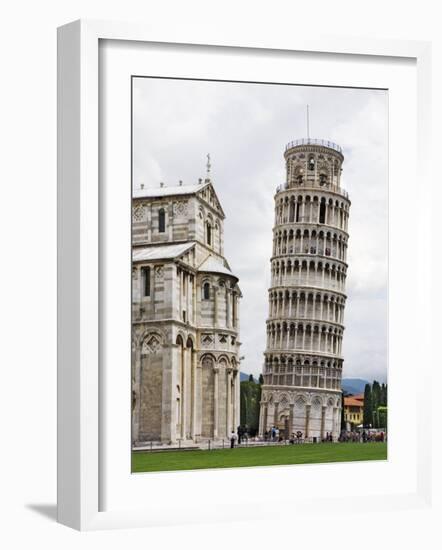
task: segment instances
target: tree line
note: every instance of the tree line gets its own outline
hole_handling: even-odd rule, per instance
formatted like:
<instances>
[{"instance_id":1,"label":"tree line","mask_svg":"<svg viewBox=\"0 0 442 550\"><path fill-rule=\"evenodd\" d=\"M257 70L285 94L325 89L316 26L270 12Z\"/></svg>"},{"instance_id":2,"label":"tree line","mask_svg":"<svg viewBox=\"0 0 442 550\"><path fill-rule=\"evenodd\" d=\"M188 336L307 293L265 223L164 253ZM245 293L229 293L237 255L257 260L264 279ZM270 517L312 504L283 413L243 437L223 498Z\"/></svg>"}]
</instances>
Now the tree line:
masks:
<instances>
[{"instance_id":1,"label":"tree line","mask_svg":"<svg viewBox=\"0 0 442 550\"><path fill-rule=\"evenodd\" d=\"M387 384L381 384L376 380L371 384L366 383L364 391L363 425L368 428L370 425L374 428L387 428L388 392Z\"/></svg>"}]
</instances>

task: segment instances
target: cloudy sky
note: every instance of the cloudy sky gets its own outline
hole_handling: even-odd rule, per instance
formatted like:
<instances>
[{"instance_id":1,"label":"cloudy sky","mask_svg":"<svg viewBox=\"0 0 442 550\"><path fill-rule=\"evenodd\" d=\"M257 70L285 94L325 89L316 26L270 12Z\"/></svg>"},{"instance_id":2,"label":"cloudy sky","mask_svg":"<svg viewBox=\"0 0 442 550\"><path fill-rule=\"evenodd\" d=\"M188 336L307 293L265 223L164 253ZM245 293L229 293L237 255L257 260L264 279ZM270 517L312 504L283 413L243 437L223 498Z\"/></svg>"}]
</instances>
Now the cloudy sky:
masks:
<instances>
[{"instance_id":1,"label":"cloudy sky","mask_svg":"<svg viewBox=\"0 0 442 550\"><path fill-rule=\"evenodd\" d=\"M206 154L210 153L212 161L212 180L225 212L225 255L232 269L239 278L242 292L241 311L242 371L258 375L261 371L266 340L265 321L267 314L275 188L285 180L283 150L289 141L306 136L306 105L310 105L310 136L334 141L344 149L343 185L349 193L352 203L350 212L347 290L343 351L344 357L344 376L386 381L387 365L388 144L387 109L387 91L280 85L172 80L136 78L133 87L134 186L156 187L162 181L165 185L192 184L205 175Z\"/></svg>"}]
</instances>

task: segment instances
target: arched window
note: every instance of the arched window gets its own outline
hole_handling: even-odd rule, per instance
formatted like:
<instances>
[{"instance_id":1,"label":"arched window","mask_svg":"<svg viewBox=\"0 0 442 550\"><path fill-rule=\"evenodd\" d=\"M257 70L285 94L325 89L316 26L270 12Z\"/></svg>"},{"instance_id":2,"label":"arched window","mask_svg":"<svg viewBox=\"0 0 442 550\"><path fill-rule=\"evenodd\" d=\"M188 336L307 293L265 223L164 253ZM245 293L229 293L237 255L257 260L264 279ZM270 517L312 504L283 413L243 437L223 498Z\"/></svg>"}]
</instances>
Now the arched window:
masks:
<instances>
[{"instance_id":1,"label":"arched window","mask_svg":"<svg viewBox=\"0 0 442 550\"><path fill-rule=\"evenodd\" d=\"M295 208L296 206L293 200L290 202L289 213L289 222L293 222L295 218Z\"/></svg>"},{"instance_id":2,"label":"arched window","mask_svg":"<svg viewBox=\"0 0 442 550\"><path fill-rule=\"evenodd\" d=\"M212 234L211 230L212 230L210 223L207 222L206 225L206 240L208 245L211 246L212 244Z\"/></svg>"},{"instance_id":3,"label":"arched window","mask_svg":"<svg viewBox=\"0 0 442 550\"><path fill-rule=\"evenodd\" d=\"M309 160L308 164L308 168L310 171L314 171L315 169L315 161L313 157L310 157Z\"/></svg>"},{"instance_id":4,"label":"arched window","mask_svg":"<svg viewBox=\"0 0 442 550\"><path fill-rule=\"evenodd\" d=\"M143 296L145 297L150 296L150 267L143 267L141 268L142 280L142 288Z\"/></svg>"},{"instance_id":5,"label":"arched window","mask_svg":"<svg viewBox=\"0 0 442 550\"><path fill-rule=\"evenodd\" d=\"M158 218L158 223L159 231L160 233L165 232L165 211L162 207L159 211Z\"/></svg>"},{"instance_id":6,"label":"arched window","mask_svg":"<svg viewBox=\"0 0 442 550\"><path fill-rule=\"evenodd\" d=\"M210 298L210 285L207 281L203 286L203 299L205 300L209 300Z\"/></svg>"},{"instance_id":7,"label":"arched window","mask_svg":"<svg viewBox=\"0 0 442 550\"><path fill-rule=\"evenodd\" d=\"M324 199L321 201L320 208L319 223L323 224L324 223L325 223L326 205Z\"/></svg>"}]
</instances>

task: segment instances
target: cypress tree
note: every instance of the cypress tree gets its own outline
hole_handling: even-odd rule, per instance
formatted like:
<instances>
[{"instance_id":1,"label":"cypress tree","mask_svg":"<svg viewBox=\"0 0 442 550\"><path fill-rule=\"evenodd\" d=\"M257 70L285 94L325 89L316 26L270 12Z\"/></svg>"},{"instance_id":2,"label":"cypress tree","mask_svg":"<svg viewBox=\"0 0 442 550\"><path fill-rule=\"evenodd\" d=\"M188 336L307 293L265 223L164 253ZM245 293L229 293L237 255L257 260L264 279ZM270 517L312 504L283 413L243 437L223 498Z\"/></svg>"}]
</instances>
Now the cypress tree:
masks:
<instances>
[{"instance_id":1,"label":"cypress tree","mask_svg":"<svg viewBox=\"0 0 442 550\"><path fill-rule=\"evenodd\" d=\"M364 396L363 422L364 426L367 427L373 423L373 416L372 399L372 395L370 383L365 385Z\"/></svg>"},{"instance_id":2,"label":"cypress tree","mask_svg":"<svg viewBox=\"0 0 442 550\"><path fill-rule=\"evenodd\" d=\"M381 386L381 400L380 405L383 406L387 406L387 384L383 383Z\"/></svg>"},{"instance_id":3,"label":"cypress tree","mask_svg":"<svg viewBox=\"0 0 442 550\"><path fill-rule=\"evenodd\" d=\"M241 426L247 426L250 435L255 435L259 428L259 419L261 395L261 385L257 384L249 379L240 383L240 422Z\"/></svg>"},{"instance_id":4,"label":"cypress tree","mask_svg":"<svg viewBox=\"0 0 442 550\"><path fill-rule=\"evenodd\" d=\"M381 404L381 387L378 381L373 381L371 394L372 402L371 402L373 418L372 422L374 427L379 427L379 421L377 412L378 408Z\"/></svg>"}]
</instances>

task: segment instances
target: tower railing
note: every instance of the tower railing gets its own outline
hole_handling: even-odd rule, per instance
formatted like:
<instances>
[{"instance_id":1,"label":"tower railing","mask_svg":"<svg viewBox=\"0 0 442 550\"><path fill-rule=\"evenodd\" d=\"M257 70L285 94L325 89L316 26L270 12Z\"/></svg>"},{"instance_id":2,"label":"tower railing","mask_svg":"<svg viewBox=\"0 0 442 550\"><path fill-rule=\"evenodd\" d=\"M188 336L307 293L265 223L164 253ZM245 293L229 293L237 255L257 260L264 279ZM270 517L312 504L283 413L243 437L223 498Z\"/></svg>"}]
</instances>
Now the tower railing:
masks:
<instances>
[{"instance_id":1,"label":"tower railing","mask_svg":"<svg viewBox=\"0 0 442 550\"><path fill-rule=\"evenodd\" d=\"M342 148L337 144L331 141L320 139L306 138L302 138L290 142L287 144L285 150L291 149L291 148L303 145L317 145L327 147L332 149L342 154Z\"/></svg>"}]
</instances>

